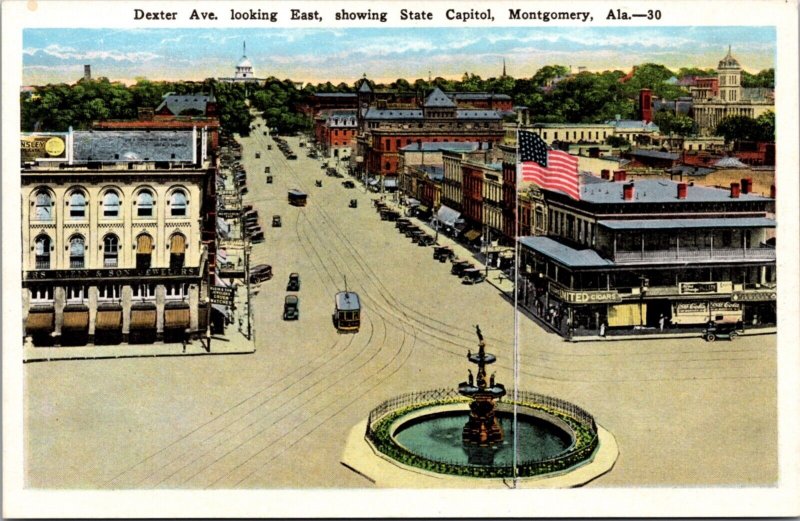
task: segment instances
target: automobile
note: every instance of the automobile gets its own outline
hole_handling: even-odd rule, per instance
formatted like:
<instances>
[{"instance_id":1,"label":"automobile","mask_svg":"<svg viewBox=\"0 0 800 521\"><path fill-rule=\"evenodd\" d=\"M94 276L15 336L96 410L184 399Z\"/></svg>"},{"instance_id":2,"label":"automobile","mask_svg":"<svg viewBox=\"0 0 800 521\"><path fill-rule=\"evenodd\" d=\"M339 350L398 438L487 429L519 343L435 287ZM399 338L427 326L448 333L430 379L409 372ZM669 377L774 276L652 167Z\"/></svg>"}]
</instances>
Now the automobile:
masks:
<instances>
[{"instance_id":1,"label":"automobile","mask_svg":"<svg viewBox=\"0 0 800 521\"><path fill-rule=\"evenodd\" d=\"M273 177L272 175L268 175L266 178L266 184L272 184L273 182Z\"/></svg>"},{"instance_id":2,"label":"automobile","mask_svg":"<svg viewBox=\"0 0 800 521\"><path fill-rule=\"evenodd\" d=\"M709 342L713 342L717 339L726 339L733 340L741 333L737 329L737 324L733 323L722 323L718 324L712 321L707 326L703 333L703 338Z\"/></svg>"},{"instance_id":3,"label":"automobile","mask_svg":"<svg viewBox=\"0 0 800 521\"><path fill-rule=\"evenodd\" d=\"M387 212L387 216L386 220L391 221L396 221L399 217L400 219L400 214L398 211L394 210L390 210L388 211Z\"/></svg>"},{"instance_id":4,"label":"automobile","mask_svg":"<svg viewBox=\"0 0 800 521\"><path fill-rule=\"evenodd\" d=\"M414 243L418 243L421 238L421 237L425 236L425 232L419 229L418 229L414 231L413 231L410 237L413 244Z\"/></svg>"},{"instance_id":5,"label":"automobile","mask_svg":"<svg viewBox=\"0 0 800 521\"><path fill-rule=\"evenodd\" d=\"M461 277L463 273L466 269L475 268L469 261L463 260L454 260L451 267L451 274Z\"/></svg>"},{"instance_id":6,"label":"automobile","mask_svg":"<svg viewBox=\"0 0 800 521\"><path fill-rule=\"evenodd\" d=\"M265 166L264 171L264 173L268 174L271 173L271 167L269 166Z\"/></svg>"},{"instance_id":7,"label":"automobile","mask_svg":"<svg viewBox=\"0 0 800 521\"><path fill-rule=\"evenodd\" d=\"M349 208L357 208L358 205L358 201L355 199L351 199L349 202Z\"/></svg>"},{"instance_id":8,"label":"automobile","mask_svg":"<svg viewBox=\"0 0 800 521\"><path fill-rule=\"evenodd\" d=\"M248 204L249 205L244 205L242 208L242 212L245 213L249 212L253 210L253 206Z\"/></svg>"},{"instance_id":9,"label":"automobile","mask_svg":"<svg viewBox=\"0 0 800 521\"><path fill-rule=\"evenodd\" d=\"M486 277L484 273L480 269L474 268L468 268L463 271L461 278L462 284L466 284L470 285L479 283L484 281Z\"/></svg>"},{"instance_id":10,"label":"automobile","mask_svg":"<svg viewBox=\"0 0 800 521\"><path fill-rule=\"evenodd\" d=\"M421 231L417 226L413 224L405 228L404 233L406 237L411 238L414 234L416 232L421 232Z\"/></svg>"},{"instance_id":11,"label":"automobile","mask_svg":"<svg viewBox=\"0 0 800 521\"><path fill-rule=\"evenodd\" d=\"M281 227L282 225L281 216L279 215L273 215L272 220L272 227Z\"/></svg>"},{"instance_id":12,"label":"automobile","mask_svg":"<svg viewBox=\"0 0 800 521\"><path fill-rule=\"evenodd\" d=\"M322 180L316 180L315 182L315 186L318 187L322 187Z\"/></svg>"},{"instance_id":13,"label":"automobile","mask_svg":"<svg viewBox=\"0 0 800 521\"><path fill-rule=\"evenodd\" d=\"M242 195L248 194L249 192L249 191L246 185L239 188L239 193Z\"/></svg>"},{"instance_id":14,"label":"automobile","mask_svg":"<svg viewBox=\"0 0 800 521\"><path fill-rule=\"evenodd\" d=\"M454 258L454 253L451 247L447 246L434 246L433 258L443 263L447 260L450 260Z\"/></svg>"},{"instance_id":15,"label":"automobile","mask_svg":"<svg viewBox=\"0 0 800 521\"><path fill-rule=\"evenodd\" d=\"M259 219L258 218L258 211L256 210L251 210L246 212L242 215L242 219L245 221L250 221Z\"/></svg>"},{"instance_id":16,"label":"automobile","mask_svg":"<svg viewBox=\"0 0 800 521\"><path fill-rule=\"evenodd\" d=\"M351 180L347 180L342 182L342 187L350 189L355 188L355 184Z\"/></svg>"},{"instance_id":17,"label":"automobile","mask_svg":"<svg viewBox=\"0 0 800 521\"><path fill-rule=\"evenodd\" d=\"M267 144L267 149L270 150L272 150L272 146L270 143L268 146Z\"/></svg>"},{"instance_id":18,"label":"automobile","mask_svg":"<svg viewBox=\"0 0 800 521\"><path fill-rule=\"evenodd\" d=\"M287 155L287 159L291 160L295 160L297 159L297 155L293 153L291 153Z\"/></svg>"},{"instance_id":19,"label":"automobile","mask_svg":"<svg viewBox=\"0 0 800 521\"><path fill-rule=\"evenodd\" d=\"M300 291L300 277L298 273L294 273L290 273L288 282L286 291Z\"/></svg>"},{"instance_id":20,"label":"automobile","mask_svg":"<svg viewBox=\"0 0 800 521\"><path fill-rule=\"evenodd\" d=\"M402 227L410 225L411 223L410 219L403 217L396 219L395 226L396 228L401 229Z\"/></svg>"},{"instance_id":21,"label":"automobile","mask_svg":"<svg viewBox=\"0 0 800 521\"><path fill-rule=\"evenodd\" d=\"M299 320L299 298L295 295L286 295L284 305L283 320Z\"/></svg>"},{"instance_id":22,"label":"automobile","mask_svg":"<svg viewBox=\"0 0 800 521\"><path fill-rule=\"evenodd\" d=\"M419 237L418 243L417 241L418 246L428 246L433 245L435 241L433 237L429 235L425 234Z\"/></svg>"},{"instance_id":23,"label":"automobile","mask_svg":"<svg viewBox=\"0 0 800 521\"><path fill-rule=\"evenodd\" d=\"M255 158L257 159L261 159L259 158L261 157L259 152L256 152L255 154Z\"/></svg>"},{"instance_id":24,"label":"automobile","mask_svg":"<svg viewBox=\"0 0 800 521\"><path fill-rule=\"evenodd\" d=\"M250 283L253 284L261 282L265 280L270 280L273 275L271 266L267 264L260 264L251 268L249 278Z\"/></svg>"},{"instance_id":25,"label":"automobile","mask_svg":"<svg viewBox=\"0 0 800 521\"><path fill-rule=\"evenodd\" d=\"M265 242L264 232L259 232L249 237L250 242L253 244L259 244Z\"/></svg>"}]
</instances>

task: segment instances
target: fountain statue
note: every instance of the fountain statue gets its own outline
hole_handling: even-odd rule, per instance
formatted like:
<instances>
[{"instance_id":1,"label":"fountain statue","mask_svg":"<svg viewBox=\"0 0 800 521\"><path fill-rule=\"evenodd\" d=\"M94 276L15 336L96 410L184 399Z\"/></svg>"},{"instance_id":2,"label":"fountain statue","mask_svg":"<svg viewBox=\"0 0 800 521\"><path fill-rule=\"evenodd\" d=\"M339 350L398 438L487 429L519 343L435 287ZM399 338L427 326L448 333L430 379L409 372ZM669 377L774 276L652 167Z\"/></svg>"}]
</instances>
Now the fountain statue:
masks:
<instances>
[{"instance_id":1,"label":"fountain statue","mask_svg":"<svg viewBox=\"0 0 800 521\"><path fill-rule=\"evenodd\" d=\"M473 376L470 369L468 380L459 384L458 390L461 395L471 398L469 418L462 432L462 440L465 445L488 447L502 442L504 438L504 433L495 415L496 406L495 401L506 394L504 386L495 382L495 377L493 373L488 384L486 378L486 366L495 362L496 358L493 354L485 352L485 342L479 326L476 324L476 331L479 341L479 350L476 355L468 351L468 360L478 366L476 381L473 381Z\"/></svg>"}]
</instances>

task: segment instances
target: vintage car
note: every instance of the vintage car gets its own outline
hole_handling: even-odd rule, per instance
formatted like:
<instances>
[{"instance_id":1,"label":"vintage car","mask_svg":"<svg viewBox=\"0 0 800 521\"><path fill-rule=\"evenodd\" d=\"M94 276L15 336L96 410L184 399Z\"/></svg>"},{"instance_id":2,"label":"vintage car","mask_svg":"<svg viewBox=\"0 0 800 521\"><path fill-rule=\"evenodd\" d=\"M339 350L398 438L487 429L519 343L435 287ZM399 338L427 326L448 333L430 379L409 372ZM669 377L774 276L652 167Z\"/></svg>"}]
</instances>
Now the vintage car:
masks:
<instances>
[{"instance_id":1,"label":"vintage car","mask_svg":"<svg viewBox=\"0 0 800 521\"><path fill-rule=\"evenodd\" d=\"M342 182L342 187L350 189L355 188L355 185L353 181L347 180Z\"/></svg>"},{"instance_id":2,"label":"vintage car","mask_svg":"<svg viewBox=\"0 0 800 521\"><path fill-rule=\"evenodd\" d=\"M272 266L265 264L260 264L253 267L250 270L249 280L251 284L258 283L265 280L270 280L272 277Z\"/></svg>"},{"instance_id":3,"label":"vintage car","mask_svg":"<svg viewBox=\"0 0 800 521\"><path fill-rule=\"evenodd\" d=\"M266 183L268 184L272 184L273 182L273 177L272 175L268 175L267 177L266 175Z\"/></svg>"},{"instance_id":4,"label":"vintage car","mask_svg":"<svg viewBox=\"0 0 800 521\"><path fill-rule=\"evenodd\" d=\"M357 208L358 205L358 201L355 199L351 199L349 203L349 208Z\"/></svg>"},{"instance_id":5,"label":"vintage car","mask_svg":"<svg viewBox=\"0 0 800 521\"><path fill-rule=\"evenodd\" d=\"M286 291L300 291L300 277L298 273L293 273L289 274L289 278L287 286Z\"/></svg>"},{"instance_id":6,"label":"vintage car","mask_svg":"<svg viewBox=\"0 0 800 521\"><path fill-rule=\"evenodd\" d=\"M441 262L444 262L448 260L452 260L454 257L454 252L452 248L448 246L435 246L433 253L433 258Z\"/></svg>"},{"instance_id":7,"label":"vintage car","mask_svg":"<svg viewBox=\"0 0 800 521\"><path fill-rule=\"evenodd\" d=\"M463 260L454 260L451 267L451 274L461 277L464 271L474 267L469 261Z\"/></svg>"},{"instance_id":8,"label":"vintage car","mask_svg":"<svg viewBox=\"0 0 800 521\"><path fill-rule=\"evenodd\" d=\"M265 237L263 232L258 232L256 233L255 233L249 237L250 242L254 244L257 244L265 242Z\"/></svg>"},{"instance_id":9,"label":"vintage car","mask_svg":"<svg viewBox=\"0 0 800 521\"><path fill-rule=\"evenodd\" d=\"M417 242L418 246L429 246L433 245L435 242L435 238L427 234L423 234L425 235L420 236Z\"/></svg>"},{"instance_id":10,"label":"vintage car","mask_svg":"<svg viewBox=\"0 0 800 521\"><path fill-rule=\"evenodd\" d=\"M256 152L255 154L255 158L257 159L261 159L259 158L261 157L259 152Z\"/></svg>"},{"instance_id":11,"label":"vintage car","mask_svg":"<svg viewBox=\"0 0 800 521\"><path fill-rule=\"evenodd\" d=\"M299 298L295 295L286 295L284 305L283 320L299 320Z\"/></svg>"},{"instance_id":12,"label":"vintage car","mask_svg":"<svg viewBox=\"0 0 800 521\"><path fill-rule=\"evenodd\" d=\"M273 215L272 220L272 227L281 227L282 225L281 216L279 215Z\"/></svg>"},{"instance_id":13,"label":"vintage car","mask_svg":"<svg viewBox=\"0 0 800 521\"><path fill-rule=\"evenodd\" d=\"M462 271L461 278L462 284L466 284L470 285L479 283L484 281L486 277L483 271L479 269L475 268L468 268Z\"/></svg>"},{"instance_id":14,"label":"vintage car","mask_svg":"<svg viewBox=\"0 0 800 521\"><path fill-rule=\"evenodd\" d=\"M741 333L737 329L737 324L733 323L722 323L718 324L712 321L707 326L703 333L703 338L711 343L717 339L726 339L733 340Z\"/></svg>"},{"instance_id":15,"label":"vintage car","mask_svg":"<svg viewBox=\"0 0 800 521\"><path fill-rule=\"evenodd\" d=\"M318 187L322 187L322 180L316 180L315 182L315 186Z\"/></svg>"}]
</instances>

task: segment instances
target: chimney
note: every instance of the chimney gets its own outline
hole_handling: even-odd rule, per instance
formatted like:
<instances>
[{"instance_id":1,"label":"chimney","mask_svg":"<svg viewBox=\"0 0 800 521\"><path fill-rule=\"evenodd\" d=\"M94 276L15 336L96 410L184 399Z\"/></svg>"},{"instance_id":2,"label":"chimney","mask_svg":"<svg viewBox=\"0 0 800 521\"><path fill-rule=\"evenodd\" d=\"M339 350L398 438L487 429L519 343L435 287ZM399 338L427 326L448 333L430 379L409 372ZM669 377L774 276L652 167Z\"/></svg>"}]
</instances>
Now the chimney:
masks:
<instances>
[{"instance_id":1,"label":"chimney","mask_svg":"<svg viewBox=\"0 0 800 521\"><path fill-rule=\"evenodd\" d=\"M626 181L626 171L624 170L616 170L618 171L614 171L614 181L617 182L622 182Z\"/></svg>"},{"instance_id":2,"label":"chimney","mask_svg":"<svg viewBox=\"0 0 800 521\"><path fill-rule=\"evenodd\" d=\"M682 182L677 184L677 198L680 199L686 199L687 197L688 185Z\"/></svg>"},{"instance_id":3,"label":"chimney","mask_svg":"<svg viewBox=\"0 0 800 521\"><path fill-rule=\"evenodd\" d=\"M601 178L605 180L610 180L610 170L606 169L602 169L601 172Z\"/></svg>"},{"instance_id":4,"label":"chimney","mask_svg":"<svg viewBox=\"0 0 800 521\"><path fill-rule=\"evenodd\" d=\"M623 199L627 201L633 200L634 198L634 184L635 183L631 182L624 185L623 186Z\"/></svg>"},{"instance_id":5,"label":"chimney","mask_svg":"<svg viewBox=\"0 0 800 521\"><path fill-rule=\"evenodd\" d=\"M739 183L732 182L730 186L731 187L730 192L730 197L733 198L739 198L740 194L740 187Z\"/></svg>"},{"instance_id":6,"label":"chimney","mask_svg":"<svg viewBox=\"0 0 800 521\"><path fill-rule=\"evenodd\" d=\"M776 187L774 184L770 186L770 197L771 199L775 199L776 197Z\"/></svg>"},{"instance_id":7,"label":"chimney","mask_svg":"<svg viewBox=\"0 0 800 521\"><path fill-rule=\"evenodd\" d=\"M744 194L748 194L752 192L752 178L744 178L742 179L741 180L741 192Z\"/></svg>"}]
</instances>

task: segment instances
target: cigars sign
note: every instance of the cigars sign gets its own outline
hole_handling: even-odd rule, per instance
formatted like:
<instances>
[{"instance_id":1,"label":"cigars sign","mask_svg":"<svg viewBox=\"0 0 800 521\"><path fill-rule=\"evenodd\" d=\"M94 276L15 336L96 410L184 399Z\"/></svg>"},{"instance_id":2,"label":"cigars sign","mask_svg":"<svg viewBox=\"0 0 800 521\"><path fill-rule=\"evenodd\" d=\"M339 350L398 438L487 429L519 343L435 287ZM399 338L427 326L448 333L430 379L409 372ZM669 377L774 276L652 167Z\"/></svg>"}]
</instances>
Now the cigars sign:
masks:
<instances>
[{"instance_id":1,"label":"cigars sign","mask_svg":"<svg viewBox=\"0 0 800 521\"><path fill-rule=\"evenodd\" d=\"M570 290L558 285L550 283L550 293L566 303L584 304L605 303L612 303L621 302L621 298L619 294L616 290L584 291L580 291Z\"/></svg>"}]
</instances>

